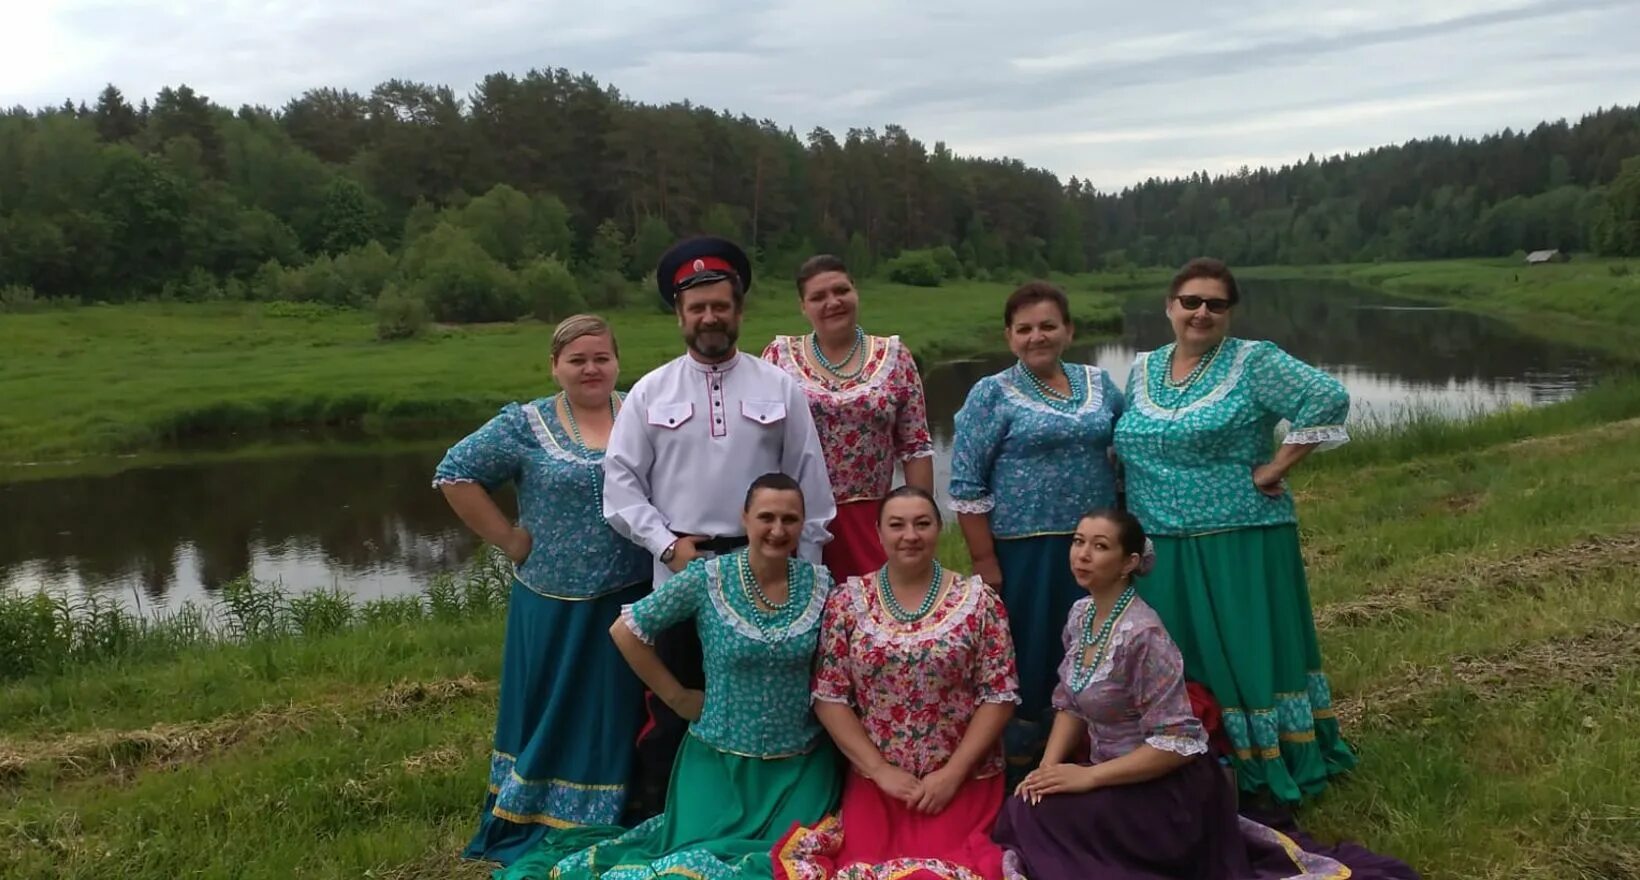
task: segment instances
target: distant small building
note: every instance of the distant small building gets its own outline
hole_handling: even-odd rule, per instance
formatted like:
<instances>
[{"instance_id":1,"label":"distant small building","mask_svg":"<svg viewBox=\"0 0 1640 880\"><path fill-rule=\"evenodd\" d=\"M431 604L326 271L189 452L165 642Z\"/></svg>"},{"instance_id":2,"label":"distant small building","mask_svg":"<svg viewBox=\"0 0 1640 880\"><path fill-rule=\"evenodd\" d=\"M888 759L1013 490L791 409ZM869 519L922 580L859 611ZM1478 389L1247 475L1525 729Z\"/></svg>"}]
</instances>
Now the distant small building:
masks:
<instances>
[{"instance_id":1,"label":"distant small building","mask_svg":"<svg viewBox=\"0 0 1640 880\"><path fill-rule=\"evenodd\" d=\"M1533 251L1526 256L1526 264L1560 263L1569 261L1568 255L1557 249Z\"/></svg>"}]
</instances>

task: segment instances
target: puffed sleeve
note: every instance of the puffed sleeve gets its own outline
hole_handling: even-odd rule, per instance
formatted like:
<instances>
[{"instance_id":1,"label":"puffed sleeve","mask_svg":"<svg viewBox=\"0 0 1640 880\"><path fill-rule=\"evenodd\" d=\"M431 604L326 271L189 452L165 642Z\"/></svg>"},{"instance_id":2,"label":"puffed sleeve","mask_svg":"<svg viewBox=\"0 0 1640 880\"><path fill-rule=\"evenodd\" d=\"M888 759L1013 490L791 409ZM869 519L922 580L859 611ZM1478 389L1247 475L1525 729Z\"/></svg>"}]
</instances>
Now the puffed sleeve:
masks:
<instances>
[{"instance_id":1,"label":"puffed sleeve","mask_svg":"<svg viewBox=\"0 0 1640 880\"><path fill-rule=\"evenodd\" d=\"M831 591L822 616L815 671L812 684L812 697L814 701L855 705L854 690L850 667L850 649L855 625L854 594L859 582L851 580Z\"/></svg>"},{"instance_id":2,"label":"puffed sleeve","mask_svg":"<svg viewBox=\"0 0 1640 880\"><path fill-rule=\"evenodd\" d=\"M1208 751L1207 734L1191 708L1186 687L1182 654L1160 626L1151 626L1135 632L1123 647L1121 662L1125 668L1135 709L1140 713L1140 729L1151 747L1185 756L1197 755Z\"/></svg>"},{"instance_id":3,"label":"puffed sleeve","mask_svg":"<svg viewBox=\"0 0 1640 880\"><path fill-rule=\"evenodd\" d=\"M1001 412L1002 390L1000 383L995 377L987 377L975 384L955 417L950 486L953 510L959 513L986 514L994 510L995 498L989 493L992 471L1008 429L1008 422Z\"/></svg>"},{"instance_id":4,"label":"puffed sleeve","mask_svg":"<svg viewBox=\"0 0 1640 880\"><path fill-rule=\"evenodd\" d=\"M1089 599L1080 599L1072 605L1062 632L1062 645L1065 656L1071 656L1072 652L1080 649L1078 637L1084 617L1088 611ZM1077 712L1075 697L1066 681L1062 677L1057 681L1051 697L1051 705L1056 711Z\"/></svg>"},{"instance_id":5,"label":"puffed sleeve","mask_svg":"<svg viewBox=\"0 0 1640 880\"><path fill-rule=\"evenodd\" d=\"M656 587L650 594L637 601L622 608L621 619L640 640L652 645L656 634L696 616L705 600L708 583L707 560L695 559L682 570Z\"/></svg>"},{"instance_id":6,"label":"puffed sleeve","mask_svg":"<svg viewBox=\"0 0 1640 880\"><path fill-rule=\"evenodd\" d=\"M898 398L898 407L894 428L895 454L900 461L933 456L934 449L927 417L927 407L924 389L915 361L907 348L896 339L896 360L893 382Z\"/></svg>"},{"instance_id":7,"label":"puffed sleeve","mask_svg":"<svg viewBox=\"0 0 1640 880\"><path fill-rule=\"evenodd\" d=\"M1324 371L1306 364L1270 342L1256 342L1247 364L1253 400L1263 409L1289 421L1290 429L1283 440L1284 444L1320 444L1323 450L1342 445L1349 440L1345 424L1350 408L1350 398L1342 383Z\"/></svg>"},{"instance_id":8,"label":"puffed sleeve","mask_svg":"<svg viewBox=\"0 0 1640 880\"><path fill-rule=\"evenodd\" d=\"M979 650L975 670L979 703L1019 703L1018 689L1019 685L1014 648L1004 603L989 587L976 583L973 588L983 590L983 596L976 610L982 615Z\"/></svg>"},{"instance_id":9,"label":"puffed sleeve","mask_svg":"<svg viewBox=\"0 0 1640 880\"><path fill-rule=\"evenodd\" d=\"M523 408L515 403L508 403L497 415L449 449L435 470L434 487L455 483L478 483L488 490L493 490L513 480L519 475L531 438Z\"/></svg>"}]
</instances>

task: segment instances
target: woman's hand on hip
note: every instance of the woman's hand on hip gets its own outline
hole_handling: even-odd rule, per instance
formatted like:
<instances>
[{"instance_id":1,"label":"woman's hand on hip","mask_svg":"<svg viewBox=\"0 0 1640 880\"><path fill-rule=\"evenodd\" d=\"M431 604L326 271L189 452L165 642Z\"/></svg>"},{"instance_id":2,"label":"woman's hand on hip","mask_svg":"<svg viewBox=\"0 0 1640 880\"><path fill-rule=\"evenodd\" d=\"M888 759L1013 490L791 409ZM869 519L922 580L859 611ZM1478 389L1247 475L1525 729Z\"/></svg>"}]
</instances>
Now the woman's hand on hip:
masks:
<instances>
[{"instance_id":1,"label":"woman's hand on hip","mask_svg":"<svg viewBox=\"0 0 1640 880\"><path fill-rule=\"evenodd\" d=\"M529 556L533 547L533 537L527 530L520 526L514 526L500 548L504 553L515 565L522 564Z\"/></svg>"},{"instance_id":2,"label":"woman's hand on hip","mask_svg":"<svg viewBox=\"0 0 1640 880\"><path fill-rule=\"evenodd\" d=\"M1286 494L1287 488L1284 481L1285 471L1273 463L1267 463L1254 469L1252 478L1255 485L1261 493L1270 498L1279 498Z\"/></svg>"}]
</instances>

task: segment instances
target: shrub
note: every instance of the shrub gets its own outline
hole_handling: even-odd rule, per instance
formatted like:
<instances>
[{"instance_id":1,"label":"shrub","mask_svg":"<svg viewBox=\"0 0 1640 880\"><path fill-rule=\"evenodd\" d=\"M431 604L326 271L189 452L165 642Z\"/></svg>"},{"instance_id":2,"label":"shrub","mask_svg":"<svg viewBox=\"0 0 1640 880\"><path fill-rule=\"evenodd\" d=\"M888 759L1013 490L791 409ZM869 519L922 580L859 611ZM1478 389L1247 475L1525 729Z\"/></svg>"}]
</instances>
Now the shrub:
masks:
<instances>
[{"instance_id":1,"label":"shrub","mask_svg":"<svg viewBox=\"0 0 1640 880\"><path fill-rule=\"evenodd\" d=\"M377 327L377 338L385 341L418 337L425 332L429 324L428 307L420 298L396 285L389 285L380 294L376 303Z\"/></svg>"},{"instance_id":2,"label":"shrub","mask_svg":"<svg viewBox=\"0 0 1640 880\"><path fill-rule=\"evenodd\" d=\"M519 273L519 283L524 295L529 298L533 315L541 321L551 323L588 310L588 305L580 290L579 282L562 261L553 257L541 257L529 262Z\"/></svg>"},{"instance_id":3,"label":"shrub","mask_svg":"<svg viewBox=\"0 0 1640 880\"><path fill-rule=\"evenodd\" d=\"M938 287L946 275L932 253L926 250L904 251L885 266L885 274L891 282L922 287Z\"/></svg>"}]
</instances>

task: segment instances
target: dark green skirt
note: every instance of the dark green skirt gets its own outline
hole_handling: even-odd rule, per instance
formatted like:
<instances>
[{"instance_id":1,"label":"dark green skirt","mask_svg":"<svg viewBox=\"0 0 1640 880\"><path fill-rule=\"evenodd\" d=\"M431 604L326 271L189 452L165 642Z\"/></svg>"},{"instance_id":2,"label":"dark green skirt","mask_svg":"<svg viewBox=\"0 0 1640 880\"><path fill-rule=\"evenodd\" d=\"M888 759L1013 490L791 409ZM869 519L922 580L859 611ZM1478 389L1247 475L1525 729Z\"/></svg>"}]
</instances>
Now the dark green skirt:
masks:
<instances>
[{"instance_id":1,"label":"dark green skirt","mask_svg":"<svg viewBox=\"0 0 1640 880\"><path fill-rule=\"evenodd\" d=\"M1070 535L1044 535L995 541L995 548L1004 583L999 592L1006 609L1018 667L1020 703L1004 735L1009 790L1040 762L1052 720L1051 696L1058 681L1058 668L1064 654L1062 634L1072 605L1087 594L1076 582L1069 566Z\"/></svg>"},{"instance_id":2,"label":"dark green skirt","mask_svg":"<svg viewBox=\"0 0 1640 880\"><path fill-rule=\"evenodd\" d=\"M489 786L478 829L464 853L465 858L511 863L548 835L586 825L602 826L619 822L625 807L636 738L643 720L643 688L607 634L623 606L648 593L647 581L598 598L580 601L543 597L515 581L509 600Z\"/></svg>"},{"instance_id":3,"label":"dark green skirt","mask_svg":"<svg viewBox=\"0 0 1640 880\"><path fill-rule=\"evenodd\" d=\"M841 763L828 739L805 755L771 759L735 755L719 751L690 735L685 738L673 768L665 811L629 830L616 827L574 829L545 838L535 849L496 877L500 880L648 880L670 874L687 880L772 880L771 850L796 825L814 825L836 808L841 788Z\"/></svg>"},{"instance_id":4,"label":"dark green skirt","mask_svg":"<svg viewBox=\"0 0 1640 880\"><path fill-rule=\"evenodd\" d=\"M1324 791L1330 777L1353 769L1357 758L1342 739L1321 661L1296 525L1234 529L1193 537L1154 536L1156 568L1138 582L1141 596L1157 611L1184 655L1187 678L1209 687L1222 709L1224 730L1233 746L1239 787L1250 793L1267 792L1279 801L1292 803Z\"/></svg>"}]
</instances>

